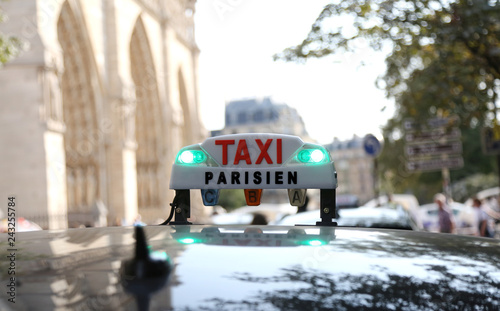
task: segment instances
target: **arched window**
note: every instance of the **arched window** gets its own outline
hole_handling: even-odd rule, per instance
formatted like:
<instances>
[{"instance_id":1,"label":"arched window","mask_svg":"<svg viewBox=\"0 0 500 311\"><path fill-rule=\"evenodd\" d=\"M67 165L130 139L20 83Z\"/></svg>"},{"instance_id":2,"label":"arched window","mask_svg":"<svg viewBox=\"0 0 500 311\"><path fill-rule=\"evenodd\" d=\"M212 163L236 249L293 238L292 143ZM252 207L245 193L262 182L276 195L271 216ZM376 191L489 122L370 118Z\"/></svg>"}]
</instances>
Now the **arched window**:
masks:
<instances>
[{"instance_id":1,"label":"arched window","mask_svg":"<svg viewBox=\"0 0 500 311\"><path fill-rule=\"evenodd\" d=\"M132 77L135 84L136 92L136 139L138 146L136 154L136 159L138 194L138 205L139 209L159 208L161 203L160 194L160 147L161 139L160 105L156 75L148 39L142 19L138 18L133 31L130 44L131 70Z\"/></svg>"},{"instance_id":2,"label":"arched window","mask_svg":"<svg viewBox=\"0 0 500 311\"><path fill-rule=\"evenodd\" d=\"M187 93L184 77L181 69L179 69L178 74L179 95L180 103L183 113L184 124L182 129L183 137L182 141L183 145L188 145L192 143L192 136L193 130L190 115L191 115Z\"/></svg>"},{"instance_id":3,"label":"arched window","mask_svg":"<svg viewBox=\"0 0 500 311\"><path fill-rule=\"evenodd\" d=\"M89 212L94 203L100 198L99 160L99 151L100 135L98 131L96 110L95 89L92 84L92 64L90 50L86 43L85 30L82 23L78 22L74 13L67 0L63 5L57 25L59 42L63 51L65 71L62 78L63 116L66 127L64 138L65 142L68 201L68 212Z\"/></svg>"}]
</instances>

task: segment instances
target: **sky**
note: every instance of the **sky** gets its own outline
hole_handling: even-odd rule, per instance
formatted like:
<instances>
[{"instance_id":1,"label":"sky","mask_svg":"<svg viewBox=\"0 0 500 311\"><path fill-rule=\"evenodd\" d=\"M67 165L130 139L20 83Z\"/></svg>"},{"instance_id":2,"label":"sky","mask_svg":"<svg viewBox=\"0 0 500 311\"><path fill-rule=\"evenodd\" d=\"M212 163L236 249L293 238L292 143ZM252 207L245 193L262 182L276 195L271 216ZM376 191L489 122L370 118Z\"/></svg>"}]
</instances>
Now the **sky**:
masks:
<instances>
[{"instance_id":1,"label":"sky","mask_svg":"<svg viewBox=\"0 0 500 311\"><path fill-rule=\"evenodd\" d=\"M278 103L284 103L296 109L302 117L309 135L318 142L325 144L331 142L335 137L342 140L349 139L356 135L361 137L369 133L381 138L381 128L394 113L394 105L392 101L385 98L384 91L379 89L375 85L376 78L385 72L384 54L373 51L362 43L356 53L336 55L331 57L309 60L304 64L273 61L272 56L286 48L300 43L307 35L312 24L328 1L278 0L199 0L196 5L195 20L195 38L200 49L199 68L200 110L202 122L208 130L218 130L224 127L225 104L232 100L269 96Z\"/></svg>"}]
</instances>

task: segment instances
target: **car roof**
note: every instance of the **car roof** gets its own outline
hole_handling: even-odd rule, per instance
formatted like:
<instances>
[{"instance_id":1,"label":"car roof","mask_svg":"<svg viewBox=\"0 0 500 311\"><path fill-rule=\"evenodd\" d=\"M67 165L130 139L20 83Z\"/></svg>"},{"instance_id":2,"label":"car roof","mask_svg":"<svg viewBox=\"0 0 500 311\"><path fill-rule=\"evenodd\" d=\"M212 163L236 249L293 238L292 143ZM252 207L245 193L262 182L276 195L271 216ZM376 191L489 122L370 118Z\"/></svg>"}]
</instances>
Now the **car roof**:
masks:
<instances>
[{"instance_id":1,"label":"car roof","mask_svg":"<svg viewBox=\"0 0 500 311\"><path fill-rule=\"evenodd\" d=\"M256 214L264 215L267 221L273 221L287 215L294 214L297 212L297 207L292 206L288 203L280 204L276 204L264 203L257 206L245 206L235 209L228 213L215 215L211 217L212 222L217 225L230 224L250 224ZM318 216L319 218L319 212L317 212Z\"/></svg>"},{"instance_id":2,"label":"car roof","mask_svg":"<svg viewBox=\"0 0 500 311\"><path fill-rule=\"evenodd\" d=\"M301 226L226 226L184 225L180 226L151 226L140 229L145 233L151 254L161 253L168 257L172 269L165 286L150 295L150 309L195 309L218 310L287 309L376 308L393 304L397 310L410 303L413 309L424 309L432 305L437 309L446 309L450 302L441 297L450 297L465 306L500 306L500 297L491 294L500 291L500 240L408 231ZM26 309L75 308L92 303L92 307L99 309L120 309L127 305L133 308L136 295L124 289L123 265L134 257L136 228L130 227L110 227L19 233L19 243L18 278L21 285L17 299Z\"/></svg>"},{"instance_id":3,"label":"car roof","mask_svg":"<svg viewBox=\"0 0 500 311\"><path fill-rule=\"evenodd\" d=\"M454 209L458 209L460 210L470 207L460 202L452 202L448 204L448 206ZM421 205L420 204L420 209L436 209L438 208L436 203L429 203Z\"/></svg>"},{"instance_id":4,"label":"car roof","mask_svg":"<svg viewBox=\"0 0 500 311\"><path fill-rule=\"evenodd\" d=\"M392 194L391 196L393 201L402 205L405 209L410 210L414 210L418 209L419 205L417 198L414 195L410 194ZM383 204L387 203L388 199L388 198L385 194L384 196L380 196L365 203L365 206L376 206L379 204Z\"/></svg>"},{"instance_id":5,"label":"car roof","mask_svg":"<svg viewBox=\"0 0 500 311\"><path fill-rule=\"evenodd\" d=\"M410 216L401 205L395 204L394 205L372 206L363 206L356 208L347 208L339 209L339 218L335 220L340 227L358 227L381 228L406 229L417 229L417 225L411 222ZM303 224L314 225L319 218L319 210L314 210L287 216L276 223L280 225L290 225Z\"/></svg>"}]
</instances>

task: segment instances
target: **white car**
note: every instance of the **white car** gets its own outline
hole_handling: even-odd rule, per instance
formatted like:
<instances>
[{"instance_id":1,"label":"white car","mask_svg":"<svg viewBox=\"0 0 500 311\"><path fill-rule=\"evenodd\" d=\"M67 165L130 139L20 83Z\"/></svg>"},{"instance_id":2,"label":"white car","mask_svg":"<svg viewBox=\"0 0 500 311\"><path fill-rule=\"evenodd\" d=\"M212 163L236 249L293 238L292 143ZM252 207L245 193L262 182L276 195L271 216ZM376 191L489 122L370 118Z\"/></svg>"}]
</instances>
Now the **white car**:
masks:
<instances>
[{"instance_id":1,"label":"white car","mask_svg":"<svg viewBox=\"0 0 500 311\"><path fill-rule=\"evenodd\" d=\"M409 212L399 204L392 205L372 206L363 206L352 209L338 209L339 217L335 219L339 227L354 227L377 228L394 229L415 230L419 229L415 220L411 217ZM286 225L290 226L297 225L312 225L319 221L319 212L316 210L296 214L285 217L276 223L278 225Z\"/></svg>"},{"instance_id":2,"label":"white car","mask_svg":"<svg viewBox=\"0 0 500 311\"><path fill-rule=\"evenodd\" d=\"M13 225L11 228L10 225L13 222L8 221L8 218L1 219L0 222L0 233L17 232L22 232L37 231L44 230L40 226L32 221L28 220L23 217L20 217L16 219L15 225L15 232L13 229Z\"/></svg>"},{"instance_id":3,"label":"white car","mask_svg":"<svg viewBox=\"0 0 500 311\"><path fill-rule=\"evenodd\" d=\"M474 226L475 220L475 216L473 208L464 204L456 202L454 202L449 205L453 213L455 220L457 233L462 234L474 234L475 230ZM436 203L429 203L431 204L420 205L420 214L419 216L424 230L434 232L439 232L438 208Z\"/></svg>"},{"instance_id":4,"label":"white car","mask_svg":"<svg viewBox=\"0 0 500 311\"><path fill-rule=\"evenodd\" d=\"M216 215L212 216L211 218L214 224L220 225L237 224L251 224L256 214L260 214L265 216L267 222L273 222L278 221L284 217L288 215L295 214L297 211L297 207L292 206L288 203L284 204L267 204L263 203L258 206L245 206L234 210L228 213ZM319 221L319 211L316 210L315 213Z\"/></svg>"},{"instance_id":5,"label":"white car","mask_svg":"<svg viewBox=\"0 0 500 311\"><path fill-rule=\"evenodd\" d=\"M392 194L391 199L393 203L399 204L406 210L410 213L412 218L416 221L419 228L423 228L423 224L420 222L419 211L419 203L417 199L414 195L410 194ZM369 206L373 207L387 204L388 200L387 194L371 200L364 204L365 206Z\"/></svg>"}]
</instances>

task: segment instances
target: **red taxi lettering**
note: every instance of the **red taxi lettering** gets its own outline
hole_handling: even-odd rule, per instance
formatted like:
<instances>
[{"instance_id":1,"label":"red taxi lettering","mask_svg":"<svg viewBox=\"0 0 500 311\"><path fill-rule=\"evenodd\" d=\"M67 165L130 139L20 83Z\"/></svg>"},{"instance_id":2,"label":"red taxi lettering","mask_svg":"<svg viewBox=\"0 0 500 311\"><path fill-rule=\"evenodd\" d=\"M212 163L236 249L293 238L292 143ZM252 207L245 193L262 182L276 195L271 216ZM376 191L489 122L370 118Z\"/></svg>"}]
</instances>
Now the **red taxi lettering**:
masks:
<instances>
[{"instance_id":1,"label":"red taxi lettering","mask_svg":"<svg viewBox=\"0 0 500 311\"><path fill-rule=\"evenodd\" d=\"M238 165L241 160L245 160L248 165L252 164L250 157L250 156L247 145L245 140L240 140L238 144L238 145L234 161L234 165Z\"/></svg>"},{"instance_id":2,"label":"red taxi lettering","mask_svg":"<svg viewBox=\"0 0 500 311\"><path fill-rule=\"evenodd\" d=\"M215 144L218 145L222 145L223 151L222 156L223 154L223 160L222 158L223 164L223 165L227 165L228 161L227 157L228 151L228 145L232 145L235 144L235 140L215 140Z\"/></svg>"},{"instance_id":3,"label":"red taxi lettering","mask_svg":"<svg viewBox=\"0 0 500 311\"><path fill-rule=\"evenodd\" d=\"M282 163L282 139L277 139L277 163L280 164Z\"/></svg>"},{"instance_id":4,"label":"red taxi lettering","mask_svg":"<svg viewBox=\"0 0 500 311\"><path fill-rule=\"evenodd\" d=\"M264 144L261 139L254 139L260 151L260 153L255 162L255 164L261 164L264 159L267 164L273 164L272 158L270 156L268 152L271 145L274 139L267 139ZM252 160L250 156L246 140L239 140L233 164L238 165L240 161L244 160L248 165L252 165ZM228 165L228 145L235 145L235 140L215 140L215 145L219 145L222 146L222 165ZM276 139L276 164L282 164L282 139Z\"/></svg>"},{"instance_id":5,"label":"red taxi lettering","mask_svg":"<svg viewBox=\"0 0 500 311\"><path fill-rule=\"evenodd\" d=\"M272 139L268 139L265 144L266 145L263 145L261 140L260 139L256 139L256 142L260 150L260 154L258 158L257 159L256 164L260 164L264 158L268 164L273 164L273 163L270 157L267 152L267 151L269 147L272 142Z\"/></svg>"}]
</instances>

